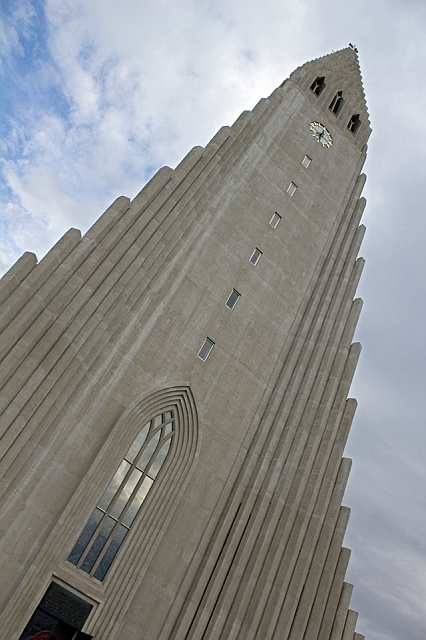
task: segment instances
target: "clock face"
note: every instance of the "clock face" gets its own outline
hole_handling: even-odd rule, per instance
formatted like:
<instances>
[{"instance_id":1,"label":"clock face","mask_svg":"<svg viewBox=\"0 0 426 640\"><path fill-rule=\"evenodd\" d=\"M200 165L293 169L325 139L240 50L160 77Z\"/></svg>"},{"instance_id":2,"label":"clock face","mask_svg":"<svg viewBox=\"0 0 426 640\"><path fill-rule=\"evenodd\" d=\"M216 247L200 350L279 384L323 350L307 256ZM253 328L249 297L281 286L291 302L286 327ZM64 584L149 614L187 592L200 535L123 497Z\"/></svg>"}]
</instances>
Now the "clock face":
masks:
<instances>
[{"instance_id":1,"label":"clock face","mask_svg":"<svg viewBox=\"0 0 426 640\"><path fill-rule=\"evenodd\" d=\"M325 147L331 147L333 143L331 134L326 128L325 126L318 122L312 122L310 125L310 130L312 131L312 135L317 139L317 142L319 142Z\"/></svg>"}]
</instances>

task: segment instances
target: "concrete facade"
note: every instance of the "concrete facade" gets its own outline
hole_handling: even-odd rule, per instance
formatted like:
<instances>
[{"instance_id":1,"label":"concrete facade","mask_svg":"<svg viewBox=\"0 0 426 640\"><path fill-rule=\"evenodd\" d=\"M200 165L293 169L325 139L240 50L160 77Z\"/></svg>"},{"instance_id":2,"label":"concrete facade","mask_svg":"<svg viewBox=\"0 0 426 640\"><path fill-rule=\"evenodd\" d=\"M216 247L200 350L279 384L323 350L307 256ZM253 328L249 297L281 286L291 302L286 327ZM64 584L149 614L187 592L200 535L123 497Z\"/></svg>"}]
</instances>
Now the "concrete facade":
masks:
<instances>
[{"instance_id":1,"label":"concrete facade","mask_svg":"<svg viewBox=\"0 0 426 640\"><path fill-rule=\"evenodd\" d=\"M25 254L1 280L1 501L1 567L0 627L10 640L29 637L21 634L53 582L91 606L87 618L70 626L100 640L238 640L361 640L355 629L357 614L349 609L352 586L343 582L350 552L341 546L350 511L341 503L351 464L342 454L357 402L346 398L361 347L351 342L362 302L353 299L364 261L356 258L365 228L359 225L364 206L362 171L370 129L356 52L348 48L303 65L268 97L216 134L205 148L195 147L175 169L161 168L133 201L120 196L84 236L72 228L38 264L34 254ZM84 528L142 427L159 415L170 422L168 454L102 581L69 560ZM313 123L321 123L333 138L329 148L314 136ZM207 337L214 345L206 360L197 356ZM225 305L233 290L241 294L233 309ZM341 91L336 114L329 108ZM261 256L256 264L250 261L256 248ZM275 213L279 216L275 229L270 223ZM74 637L67 626L63 638Z\"/></svg>"}]
</instances>

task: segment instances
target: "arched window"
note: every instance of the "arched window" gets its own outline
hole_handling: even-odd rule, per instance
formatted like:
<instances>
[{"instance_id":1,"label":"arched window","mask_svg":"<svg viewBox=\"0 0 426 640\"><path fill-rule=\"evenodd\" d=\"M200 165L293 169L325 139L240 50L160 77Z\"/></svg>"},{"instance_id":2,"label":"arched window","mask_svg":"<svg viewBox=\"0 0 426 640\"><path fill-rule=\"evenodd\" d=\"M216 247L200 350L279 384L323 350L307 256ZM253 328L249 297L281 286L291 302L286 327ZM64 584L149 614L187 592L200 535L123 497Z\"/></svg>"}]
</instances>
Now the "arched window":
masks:
<instances>
[{"instance_id":1,"label":"arched window","mask_svg":"<svg viewBox=\"0 0 426 640\"><path fill-rule=\"evenodd\" d=\"M328 108L337 116L343 104L343 100L342 93L340 90L339 92L337 92Z\"/></svg>"},{"instance_id":2,"label":"arched window","mask_svg":"<svg viewBox=\"0 0 426 640\"><path fill-rule=\"evenodd\" d=\"M317 77L311 85L310 88L317 97L321 94L325 87L325 77Z\"/></svg>"},{"instance_id":3,"label":"arched window","mask_svg":"<svg viewBox=\"0 0 426 640\"><path fill-rule=\"evenodd\" d=\"M175 419L173 411L168 411L157 415L144 425L131 446L91 516L67 560L95 578L102 581L131 526L141 506L153 484L167 456L174 433Z\"/></svg>"},{"instance_id":4,"label":"arched window","mask_svg":"<svg viewBox=\"0 0 426 640\"><path fill-rule=\"evenodd\" d=\"M359 128L361 124L361 122L359 114L354 114L351 118L347 126L347 130L348 129L355 135Z\"/></svg>"}]
</instances>

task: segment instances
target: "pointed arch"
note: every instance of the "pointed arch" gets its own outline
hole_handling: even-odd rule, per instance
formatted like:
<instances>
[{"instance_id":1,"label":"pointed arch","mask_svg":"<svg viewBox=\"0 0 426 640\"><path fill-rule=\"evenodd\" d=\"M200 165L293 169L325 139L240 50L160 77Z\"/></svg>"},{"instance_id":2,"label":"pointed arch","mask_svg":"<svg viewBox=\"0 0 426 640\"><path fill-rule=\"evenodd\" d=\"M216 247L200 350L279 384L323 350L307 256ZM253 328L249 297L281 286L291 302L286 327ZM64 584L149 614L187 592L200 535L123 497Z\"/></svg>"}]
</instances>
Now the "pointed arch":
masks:
<instances>
[{"instance_id":1,"label":"pointed arch","mask_svg":"<svg viewBox=\"0 0 426 640\"><path fill-rule=\"evenodd\" d=\"M351 118L348 123L347 128L350 131L355 135L361 125L360 115L358 114L354 114Z\"/></svg>"},{"instance_id":2,"label":"pointed arch","mask_svg":"<svg viewBox=\"0 0 426 640\"><path fill-rule=\"evenodd\" d=\"M329 106L329 110L332 111L333 114L337 116L339 113L343 104L343 95L342 91L338 91L335 95L332 101Z\"/></svg>"},{"instance_id":3,"label":"pointed arch","mask_svg":"<svg viewBox=\"0 0 426 640\"><path fill-rule=\"evenodd\" d=\"M153 416L141 429L129 448L83 530L70 555L67 560L98 580L103 580L125 538L129 532L139 511L167 457L175 432L176 419L173 409Z\"/></svg>"},{"instance_id":4,"label":"pointed arch","mask_svg":"<svg viewBox=\"0 0 426 640\"><path fill-rule=\"evenodd\" d=\"M324 90L326 85L325 82L325 76L318 76L313 82L310 87L311 91L317 96L320 96L323 91Z\"/></svg>"},{"instance_id":5,"label":"pointed arch","mask_svg":"<svg viewBox=\"0 0 426 640\"><path fill-rule=\"evenodd\" d=\"M120 571L120 565L127 567L132 550L126 541L138 534L138 548L145 539L149 540L151 530L164 529L165 522L170 516L183 489L194 461L198 445L198 423L195 402L189 387L181 386L155 392L146 398L137 400L120 418L112 431L108 441L95 462L93 472L84 484L93 483L102 488L96 497L96 505L77 539L68 558L69 562L99 581L103 581L114 563L114 574ZM88 499L87 494L80 496L79 502ZM122 449L122 455L117 459L116 450ZM108 474L101 473L107 466ZM116 554L121 557L115 561ZM129 554L125 550L128 546Z\"/></svg>"}]
</instances>

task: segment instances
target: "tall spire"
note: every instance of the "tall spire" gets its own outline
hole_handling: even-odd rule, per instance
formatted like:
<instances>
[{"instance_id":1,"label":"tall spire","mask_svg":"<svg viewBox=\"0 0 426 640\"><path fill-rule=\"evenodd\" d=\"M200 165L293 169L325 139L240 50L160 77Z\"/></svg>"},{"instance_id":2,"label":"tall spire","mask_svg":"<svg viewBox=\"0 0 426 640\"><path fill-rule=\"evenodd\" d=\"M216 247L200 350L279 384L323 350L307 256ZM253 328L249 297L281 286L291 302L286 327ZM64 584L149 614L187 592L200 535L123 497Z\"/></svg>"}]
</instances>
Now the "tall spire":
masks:
<instances>
[{"instance_id":1,"label":"tall spire","mask_svg":"<svg viewBox=\"0 0 426 640\"><path fill-rule=\"evenodd\" d=\"M330 109L333 124L346 129L353 116L358 116L357 120L360 124L357 132L356 141L357 146L361 146L366 143L371 133L371 128L357 52L357 48L353 44L343 49L310 61L299 67L290 75L290 79L304 91L312 87L316 79L322 79L322 85L317 94L312 90L311 99L321 109L326 110L333 106L333 101L337 95L341 93L341 103L336 114Z\"/></svg>"}]
</instances>

